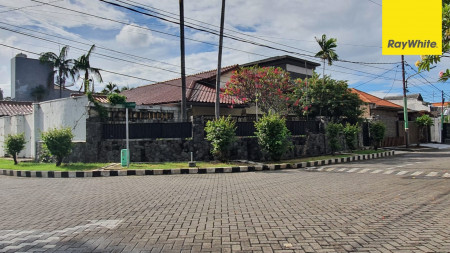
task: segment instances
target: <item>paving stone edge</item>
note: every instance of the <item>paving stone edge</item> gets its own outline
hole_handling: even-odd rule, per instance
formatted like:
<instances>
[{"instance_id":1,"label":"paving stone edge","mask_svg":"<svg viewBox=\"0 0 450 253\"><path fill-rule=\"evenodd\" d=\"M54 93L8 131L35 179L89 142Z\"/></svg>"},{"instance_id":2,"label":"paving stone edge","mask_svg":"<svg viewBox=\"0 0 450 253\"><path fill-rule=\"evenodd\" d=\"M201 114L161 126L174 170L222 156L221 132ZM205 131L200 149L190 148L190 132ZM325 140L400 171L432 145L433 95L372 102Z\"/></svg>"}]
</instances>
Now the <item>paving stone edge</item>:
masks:
<instances>
[{"instance_id":1,"label":"paving stone edge","mask_svg":"<svg viewBox=\"0 0 450 253\"><path fill-rule=\"evenodd\" d=\"M197 168L175 169L151 170L113 170L77 171L30 171L16 170L0 169L0 175L23 177L54 178L75 178L98 177L131 176L163 175L184 174L204 174L227 173L249 172L288 169L306 169L310 167L351 162L354 161L367 160L391 156L395 155L395 150L390 150L381 153L361 155L357 155L349 157L313 161L289 164L251 165L245 166L214 168Z\"/></svg>"}]
</instances>

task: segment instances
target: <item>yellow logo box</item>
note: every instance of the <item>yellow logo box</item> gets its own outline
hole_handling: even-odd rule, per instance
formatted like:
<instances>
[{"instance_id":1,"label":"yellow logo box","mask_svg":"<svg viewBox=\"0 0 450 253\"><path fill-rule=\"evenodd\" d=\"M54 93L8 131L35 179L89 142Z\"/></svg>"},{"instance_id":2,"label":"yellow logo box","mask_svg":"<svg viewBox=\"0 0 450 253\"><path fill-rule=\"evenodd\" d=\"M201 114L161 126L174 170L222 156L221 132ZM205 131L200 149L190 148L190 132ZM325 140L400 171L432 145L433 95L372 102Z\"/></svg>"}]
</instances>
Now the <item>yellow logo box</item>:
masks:
<instances>
[{"instance_id":1,"label":"yellow logo box","mask_svg":"<svg viewBox=\"0 0 450 253\"><path fill-rule=\"evenodd\" d=\"M442 55L442 0L382 0L382 55Z\"/></svg>"}]
</instances>

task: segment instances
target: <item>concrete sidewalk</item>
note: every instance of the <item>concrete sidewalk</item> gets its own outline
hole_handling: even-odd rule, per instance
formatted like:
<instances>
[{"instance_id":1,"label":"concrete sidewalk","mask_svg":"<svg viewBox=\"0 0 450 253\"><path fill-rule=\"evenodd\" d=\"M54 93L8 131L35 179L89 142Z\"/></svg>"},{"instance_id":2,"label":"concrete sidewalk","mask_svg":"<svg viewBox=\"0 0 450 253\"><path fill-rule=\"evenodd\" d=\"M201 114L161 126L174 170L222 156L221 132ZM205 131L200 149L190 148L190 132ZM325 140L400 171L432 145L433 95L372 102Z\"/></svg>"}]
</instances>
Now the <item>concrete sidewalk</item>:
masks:
<instances>
[{"instance_id":1,"label":"concrete sidewalk","mask_svg":"<svg viewBox=\"0 0 450 253\"><path fill-rule=\"evenodd\" d=\"M448 144L432 143L424 143L426 144L421 144L421 146L433 148L440 149L450 149L450 145Z\"/></svg>"}]
</instances>

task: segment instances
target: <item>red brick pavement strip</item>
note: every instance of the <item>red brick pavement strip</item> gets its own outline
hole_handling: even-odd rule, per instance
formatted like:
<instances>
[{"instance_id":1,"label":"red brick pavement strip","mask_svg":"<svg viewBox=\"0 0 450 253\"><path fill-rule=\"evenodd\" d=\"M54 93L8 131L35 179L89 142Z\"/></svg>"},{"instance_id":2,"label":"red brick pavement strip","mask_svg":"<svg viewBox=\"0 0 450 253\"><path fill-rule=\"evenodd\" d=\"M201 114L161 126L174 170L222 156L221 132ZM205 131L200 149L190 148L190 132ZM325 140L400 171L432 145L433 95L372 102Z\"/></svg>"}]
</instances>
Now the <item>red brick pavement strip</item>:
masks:
<instances>
[{"instance_id":1,"label":"red brick pavement strip","mask_svg":"<svg viewBox=\"0 0 450 253\"><path fill-rule=\"evenodd\" d=\"M97 177L129 176L160 175L187 174L204 174L225 173L248 172L269 170L292 169L303 169L308 167L326 165L373 159L395 155L395 151L385 151L387 152L373 154L361 155L357 155L349 157L298 163L294 164L279 164L255 166L246 166L217 168L200 168L178 169L146 170L120 170L88 171L74 171L70 172L64 171L32 171L10 170L0 170L0 175L23 177L55 178L74 178Z\"/></svg>"},{"instance_id":2,"label":"red brick pavement strip","mask_svg":"<svg viewBox=\"0 0 450 253\"><path fill-rule=\"evenodd\" d=\"M302 170L282 170L240 174L176 175L168 177L116 177L66 180L62 179L0 177L0 187L2 208L0 214L0 252L34 251L63 252L283 252L450 252L450 186L445 179L426 180L401 178L375 174L310 173Z\"/></svg>"}]
</instances>

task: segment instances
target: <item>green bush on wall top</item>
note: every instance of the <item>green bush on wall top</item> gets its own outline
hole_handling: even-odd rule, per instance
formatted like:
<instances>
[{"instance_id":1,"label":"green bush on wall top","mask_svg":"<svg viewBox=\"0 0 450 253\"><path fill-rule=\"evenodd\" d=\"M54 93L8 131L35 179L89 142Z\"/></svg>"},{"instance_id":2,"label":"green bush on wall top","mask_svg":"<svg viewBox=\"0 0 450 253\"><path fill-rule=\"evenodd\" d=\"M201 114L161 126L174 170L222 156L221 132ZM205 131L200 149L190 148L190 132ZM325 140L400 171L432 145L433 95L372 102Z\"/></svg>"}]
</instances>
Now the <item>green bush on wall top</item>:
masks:
<instances>
[{"instance_id":1,"label":"green bush on wall top","mask_svg":"<svg viewBox=\"0 0 450 253\"><path fill-rule=\"evenodd\" d=\"M350 151L355 150L357 147L357 136L359 132L359 128L357 124L353 125L349 123L347 123L343 129L343 132L345 140L347 146Z\"/></svg>"},{"instance_id":2,"label":"green bush on wall top","mask_svg":"<svg viewBox=\"0 0 450 253\"><path fill-rule=\"evenodd\" d=\"M56 166L60 166L64 157L70 154L73 145L72 140L74 136L70 128L63 128L59 129L55 128L42 133L41 137L45 147L56 160Z\"/></svg>"},{"instance_id":3,"label":"green bush on wall top","mask_svg":"<svg viewBox=\"0 0 450 253\"><path fill-rule=\"evenodd\" d=\"M235 132L236 128L235 123L230 117L224 118L226 117L221 117L221 118L210 121L207 122L205 130L207 134L206 139L211 142L212 146L211 152L215 158L219 160L224 161L228 160L229 156L229 150L231 146L236 140L236 136Z\"/></svg>"},{"instance_id":4,"label":"green bush on wall top","mask_svg":"<svg viewBox=\"0 0 450 253\"><path fill-rule=\"evenodd\" d=\"M25 142L25 137L24 133L19 133L21 134L12 135L8 135L5 141L5 152L13 156L15 166L17 163L18 165L17 158L17 154L21 152L25 146L26 140Z\"/></svg>"},{"instance_id":5,"label":"green bush on wall top","mask_svg":"<svg viewBox=\"0 0 450 253\"><path fill-rule=\"evenodd\" d=\"M327 124L326 129L326 134L328 138L328 142L331 149L332 154L333 154L341 148L340 141L339 139L343 131L343 125L340 123L335 123L331 122Z\"/></svg>"},{"instance_id":6,"label":"green bush on wall top","mask_svg":"<svg viewBox=\"0 0 450 253\"><path fill-rule=\"evenodd\" d=\"M370 125L369 129L371 138L373 142L374 148L376 150L378 149L380 145L382 140L384 139L386 127L384 123L379 121L375 122L370 123Z\"/></svg>"},{"instance_id":7,"label":"green bush on wall top","mask_svg":"<svg viewBox=\"0 0 450 253\"><path fill-rule=\"evenodd\" d=\"M266 151L270 154L272 160L279 161L284 154L288 149L292 147L292 143L290 141L291 134L286 125L285 119L276 114L269 113L269 114L263 116L259 121L255 122L255 127L257 130L256 135L258 139L258 142L262 149Z\"/></svg>"},{"instance_id":8,"label":"green bush on wall top","mask_svg":"<svg viewBox=\"0 0 450 253\"><path fill-rule=\"evenodd\" d=\"M124 104L126 101L126 96L115 93L111 93L113 94L109 94L107 97L108 100L111 105Z\"/></svg>"}]
</instances>

